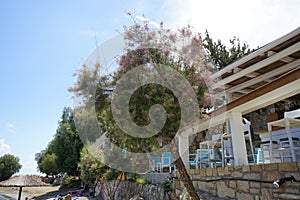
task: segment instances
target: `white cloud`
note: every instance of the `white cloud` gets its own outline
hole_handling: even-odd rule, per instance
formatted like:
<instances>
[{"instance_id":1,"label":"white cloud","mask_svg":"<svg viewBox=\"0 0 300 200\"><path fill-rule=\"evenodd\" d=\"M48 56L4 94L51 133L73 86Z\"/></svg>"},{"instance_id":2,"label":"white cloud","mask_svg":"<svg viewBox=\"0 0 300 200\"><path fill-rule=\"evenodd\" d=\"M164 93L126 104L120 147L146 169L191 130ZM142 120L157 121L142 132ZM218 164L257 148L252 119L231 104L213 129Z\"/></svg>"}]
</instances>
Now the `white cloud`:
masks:
<instances>
[{"instance_id":1,"label":"white cloud","mask_svg":"<svg viewBox=\"0 0 300 200\"><path fill-rule=\"evenodd\" d=\"M104 36L106 35L106 33L102 31L103 32L92 31L82 30L84 31L80 31L79 34L83 36L91 37L95 38L93 37Z\"/></svg>"},{"instance_id":2,"label":"white cloud","mask_svg":"<svg viewBox=\"0 0 300 200\"><path fill-rule=\"evenodd\" d=\"M37 163L36 163L34 155L29 155L26 160L22 160L21 158L20 163L22 166L22 167L19 173L17 174L42 174L38 172L37 171Z\"/></svg>"},{"instance_id":3,"label":"white cloud","mask_svg":"<svg viewBox=\"0 0 300 200\"><path fill-rule=\"evenodd\" d=\"M0 156L8 153L11 153L11 149L10 145L6 144L4 140L5 139L0 139Z\"/></svg>"},{"instance_id":4,"label":"white cloud","mask_svg":"<svg viewBox=\"0 0 300 200\"><path fill-rule=\"evenodd\" d=\"M146 18L138 15L134 17L144 22L150 23L148 24L155 26L153 27L159 28L160 27L160 23L159 25L158 23L151 20L147 18Z\"/></svg>"},{"instance_id":5,"label":"white cloud","mask_svg":"<svg viewBox=\"0 0 300 200\"><path fill-rule=\"evenodd\" d=\"M9 123L7 123L6 126L7 130L10 132L14 133L16 129L16 128L13 124Z\"/></svg>"},{"instance_id":6,"label":"white cloud","mask_svg":"<svg viewBox=\"0 0 300 200\"><path fill-rule=\"evenodd\" d=\"M300 1L296 0L287 0L283 1L277 0L254 0L250 1L232 0L225 1L219 0L202 1L196 0L166 0L162 8L164 11L164 17L171 26L181 26L189 23L202 33L207 29L213 38L226 42L234 36L239 37L242 41L246 41L253 47L261 46L291 31L300 25L300 13L299 11Z\"/></svg>"}]
</instances>

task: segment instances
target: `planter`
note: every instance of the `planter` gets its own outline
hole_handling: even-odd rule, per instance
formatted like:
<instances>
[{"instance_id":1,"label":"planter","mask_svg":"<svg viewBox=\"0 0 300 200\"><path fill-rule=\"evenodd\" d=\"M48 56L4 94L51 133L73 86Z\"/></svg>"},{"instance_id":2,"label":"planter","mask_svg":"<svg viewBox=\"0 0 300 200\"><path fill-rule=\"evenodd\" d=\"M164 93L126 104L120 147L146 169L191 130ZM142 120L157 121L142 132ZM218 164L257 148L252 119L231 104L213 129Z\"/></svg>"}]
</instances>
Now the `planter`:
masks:
<instances>
[{"instance_id":1,"label":"planter","mask_svg":"<svg viewBox=\"0 0 300 200\"><path fill-rule=\"evenodd\" d=\"M284 113L280 112L282 113L273 113L268 115L268 122L270 122L278 120L283 118L284 117ZM282 127L273 127L273 130L277 130L284 129Z\"/></svg>"},{"instance_id":2,"label":"planter","mask_svg":"<svg viewBox=\"0 0 300 200\"><path fill-rule=\"evenodd\" d=\"M268 117L268 122L270 122L278 120L283 118L283 113L271 113L273 114L269 114Z\"/></svg>"}]
</instances>

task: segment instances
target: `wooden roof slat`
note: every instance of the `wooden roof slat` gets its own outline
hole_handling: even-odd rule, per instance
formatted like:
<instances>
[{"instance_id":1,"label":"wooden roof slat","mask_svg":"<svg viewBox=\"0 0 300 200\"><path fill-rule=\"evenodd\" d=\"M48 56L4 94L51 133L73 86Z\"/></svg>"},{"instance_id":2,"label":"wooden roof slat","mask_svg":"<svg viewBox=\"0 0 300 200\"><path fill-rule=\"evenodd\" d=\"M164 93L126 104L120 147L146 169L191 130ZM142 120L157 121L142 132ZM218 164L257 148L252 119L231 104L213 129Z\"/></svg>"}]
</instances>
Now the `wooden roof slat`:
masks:
<instances>
[{"instance_id":1,"label":"wooden roof slat","mask_svg":"<svg viewBox=\"0 0 300 200\"><path fill-rule=\"evenodd\" d=\"M226 110L231 110L236 107L246 103L254 99L272 91L283 86L293 82L297 80L298 82L300 78L300 67L298 67L298 68L281 77L270 83L265 85L262 87L246 95L242 96L242 97L231 102L224 106L223 107L225 108L220 108L212 112L212 117L221 113L219 112L225 109Z\"/></svg>"},{"instance_id":2,"label":"wooden roof slat","mask_svg":"<svg viewBox=\"0 0 300 200\"><path fill-rule=\"evenodd\" d=\"M213 79L220 77L224 74L228 73L229 72L233 69L237 67L239 67L245 63L261 55L263 55L270 50L278 46L287 41L295 39L298 41L300 41L296 39L299 37L300 31L300 27L297 28L291 32L262 47L254 52L246 56L231 64L214 74L212 76Z\"/></svg>"},{"instance_id":3,"label":"wooden roof slat","mask_svg":"<svg viewBox=\"0 0 300 200\"><path fill-rule=\"evenodd\" d=\"M296 61L290 63L282 66L279 68L268 73L263 74L257 77L243 83L244 84L237 85L227 89L228 92L233 92L250 86L258 82L265 81L272 77L282 73L287 72L295 68L300 66L300 60L296 60Z\"/></svg>"},{"instance_id":4,"label":"wooden roof slat","mask_svg":"<svg viewBox=\"0 0 300 200\"><path fill-rule=\"evenodd\" d=\"M286 57L282 58L281 61L288 63L292 62L293 61L297 59L289 56Z\"/></svg>"},{"instance_id":5,"label":"wooden roof slat","mask_svg":"<svg viewBox=\"0 0 300 200\"><path fill-rule=\"evenodd\" d=\"M261 75L262 74L257 72L253 72L246 75L246 76L250 78L253 78Z\"/></svg>"},{"instance_id":6,"label":"wooden roof slat","mask_svg":"<svg viewBox=\"0 0 300 200\"><path fill-rule=\"evenodd\" d=\"M250 67L246 68L243 70L222 80L223 81L218 82L211 87L214 89L219 87L223 84L226 84L243 76L245 76L245 75L258 70L268 65L289 55L298 51L299 51L300 47L300 42L297 42L297 43L285 49L280 52L273 55L255 64Z\"/></svg>"}]
</instances>

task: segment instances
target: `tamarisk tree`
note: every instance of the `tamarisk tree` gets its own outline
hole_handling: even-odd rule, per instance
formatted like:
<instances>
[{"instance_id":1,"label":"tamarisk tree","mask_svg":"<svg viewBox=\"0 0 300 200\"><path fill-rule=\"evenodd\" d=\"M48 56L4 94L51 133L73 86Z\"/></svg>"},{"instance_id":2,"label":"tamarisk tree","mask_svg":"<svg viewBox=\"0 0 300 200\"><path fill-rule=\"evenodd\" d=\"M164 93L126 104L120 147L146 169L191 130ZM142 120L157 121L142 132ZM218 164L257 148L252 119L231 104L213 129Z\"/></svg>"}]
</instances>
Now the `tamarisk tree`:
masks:
<instances>
[{"instance_id":1,"label":"tamarisk tree","mask_svg":"<svg viewBox=\"0 0 300 200\"><path fill-rule=\"evenodd\" d=\"M177 136L182 128L199 119L205 117L204 109L212 105L209 87L214 81L210 77L210 72L207 68L207 61L200 34L194 32L190 26L184 27L174 31L163 27L163 22L158 29L150 29L148 23L141 24L135 23L131 26L125 26L123 35L125 43L123 53L116 61L118 67L113 72L106 75L100 75L96 72L101 68L101 63L97 63L92 67L83 66L76 74L77 80L71 90L75 95L84 97L81 103L94 105L98 123L108 139L112 144L133 153L146 153L158 151L164 146L170 147L174 158L174 163L186 188L193 199L200 199L192 183L189 175L178 152L177 143ZM98 139L89 133L86 128L85 135L92 143ZM97 88L92 97L88 87L93 85ZM111 156L116 154L104 155L108 161ZM131 86L132 82L141 84L135 87ZM128 115L131 122L129 123L126 117ZM89 123L87 118L82 123ZM78 112L83 116L86 112ZM156 129L155 133L147 133ZM124 102L129 104L124 107ZM83 109L79 105L78 109ZM89 126L89 130L94 129Z\"/></svg>"}]
</instances>

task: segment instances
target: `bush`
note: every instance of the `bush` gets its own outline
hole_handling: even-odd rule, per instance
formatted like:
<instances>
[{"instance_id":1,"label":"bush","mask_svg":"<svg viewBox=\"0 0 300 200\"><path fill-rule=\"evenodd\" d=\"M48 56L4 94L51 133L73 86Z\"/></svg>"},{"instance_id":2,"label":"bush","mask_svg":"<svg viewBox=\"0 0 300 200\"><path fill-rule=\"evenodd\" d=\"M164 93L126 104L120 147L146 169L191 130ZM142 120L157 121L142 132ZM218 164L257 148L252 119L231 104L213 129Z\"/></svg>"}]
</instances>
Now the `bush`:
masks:
<instances>
[{"instance_id":1,"label":"bush","mask_svg":"<svg viewBox=\"0 0 300 200\"><path fill-rule=\"evenodd\" d=\"M172 183L170 181L166 181L162 183L162 184L164 191L168 192L172 190Z\"/></svg>"},{"instance_id":2,"label":"bush","mask_svg":"<svg viewBox=\"0 0 300 200\"><path fill-rule=\"evenodd\" d=\"M67 176L65 180L65 183L67 187L73 188L77 188L81 187L81 181L79 177L78 178L73 176Z\"/></svg>"},{"instance_id":3,"label":"bush","mask_svg":"<svg viewBox=\"0 0 300 200\"><path fill-rule=\"evenodd\" d=\"M138 177L140 178L136 178L135 181L140 184L144 184L148 183L148 182L145 177Z\"/></svg>"}]
</instances>

